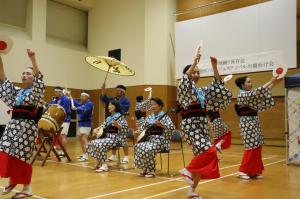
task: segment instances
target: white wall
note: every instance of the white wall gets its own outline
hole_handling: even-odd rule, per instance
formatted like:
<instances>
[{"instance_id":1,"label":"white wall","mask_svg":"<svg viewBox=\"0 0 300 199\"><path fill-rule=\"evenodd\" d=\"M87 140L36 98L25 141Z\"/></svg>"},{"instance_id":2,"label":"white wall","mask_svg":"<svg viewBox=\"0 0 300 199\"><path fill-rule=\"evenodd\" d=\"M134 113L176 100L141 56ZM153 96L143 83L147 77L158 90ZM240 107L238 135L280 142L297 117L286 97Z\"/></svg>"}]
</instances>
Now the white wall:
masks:
<instances>
[{"instance_id":1,"label":"white wall","mask_svg":"<svg viewBox=\"0 0 300 199\"><path fill-rule=\"evenodd\" d=\"M3 25L0 25L0 33L9 35L14 41L14 46L10 53L4 56L3 59L6 73L8 78L15 82L20 82L21 71L31 64L26 56L25 51L27 48L31 48L36 51L38 64L45 77L45 84L52 86L58 85L67 86L71 88L80 88L89 89L93 87L89 80L90 75L92 71L89 65L84 62L84 57L88 55L87 50L81 47L73 46L66 44L57 45L46 42L46 0L29 0L30 4L29 7L33 9L32 16L29 16L29 28L32 23L32 29L31 27L27 33L26 31Z\"/></svg>"},{"instance_id":2,"label":"white wall","mask_svg":"<svg viewBox=\"0 0 300 199\"><path fill-rule=\"evenodd\" d=\"M123 84L128 86L142 84L144 83L144 58L145 54L144 49L145 44L144 43L145 36L144 21L145 4L143 0L128 0L124 1L116 0L98 0L95 5L94 8L89 11L89 27L88 44L91 55L100 55L107 56L109 50L121 48L121 61L123 62L135 70L136 75L132 77L122 77L114 75L109 75L107 82L107 87L114 87L118 84ZM98 89L102 85L105 73L99 70L92 68L93 73L92 74L93 83Z\"/></svg>"},{"instance_id":3,"label":"white wall","mask_svg":"<svg viewBox=\"0 0 300 199\"><path fill-rule=\"evenodd\" d=\"M126 63L135 70L136 75L132 77L123 77L110 75L106 85L109 87L113 87L121 83L128 86L148 84L161 85L174 85L172 70L170 69L174 67L174 58L170 40L170 34L174 36L174 13L176 5L176 0L128 0L124 1L114 0L98 0L94 9L90 10L89 17L89 41L88 45L91 54L98 55L107 55L108 51L113 49L122 48L122 62ZM94 85L98 85L98 89L102 84L105 74L104 72L93 69L93 73Z\"/></svg>"},{"instance_id":4,"label":"white wall","mask_svg":"<svg viewBox=\"0 0 300 199\"><path fill-rule=\"evenodd\" d=\"M170 36L174 37L174 15L176 4L176 0L103 0L89 1L88 6L92 6L89 11L88 38L88 50L82 47L52 40L46 37L46 0L28 0L33 4L28 6L34 12L28 12L34 14L28 16L28 26L27 30L20 30L0 24L0 34L5 34L9 35L13 38L15 45L10 53L3 58L7 75L12 81L19 82L22 69L30 64L25 53L26 48L36 49L39 66L45 77L45 83L51 86L60 85L72 88L85 89L95 89L100 88L104 80L105 72L99 70L85 63L84 58L88 55L102 55L107 56L110 49L122 48L122 61L135 70L136 75L132 77L124 77L113 75L109 75L107 83L107 87L114 87L118 84L123 84L128 86L149 84L160 85L174 85L174 58ZM70 3L75 3L75 0L66 0Z\"/></svg>"},{"instance_id":5,"label":"white wall","mask_svg":"<svg viewBox=\"0 0 300 199\"><path fill-rule=\"evenodd\" d=\"M273 51L279 51L283 55L281 60L278 64L284 64L290 68L295 68L297 65L296 49L297 41L296 29L297 11L297 0L273 0L251 6L207 16L176 23L176 60L177 78L181 78L182 74L182 70L185 65L191 63L195 49L201 39L203 42L203 47L201 63L205 63L206 60L209 60L209 56L216 56L219 58L235 57L243 55L250 55ZM204 68L211 67L203 65ZM278 55L276 58L280 59Z\"/></svg>"},{"instance_id":6,"label":"white wall","mask_svg":"<svg viewBox=\"0 0 300 199\"><path fill-rule=\"evenodd\" d=\"M174 28L175 18L174 14L176 6L176 0L146 0L145 21L145 84L170 85L175 85L174 76L174 55L172 47L172 43L174 38Z\"/></svg>"}]
</instances>

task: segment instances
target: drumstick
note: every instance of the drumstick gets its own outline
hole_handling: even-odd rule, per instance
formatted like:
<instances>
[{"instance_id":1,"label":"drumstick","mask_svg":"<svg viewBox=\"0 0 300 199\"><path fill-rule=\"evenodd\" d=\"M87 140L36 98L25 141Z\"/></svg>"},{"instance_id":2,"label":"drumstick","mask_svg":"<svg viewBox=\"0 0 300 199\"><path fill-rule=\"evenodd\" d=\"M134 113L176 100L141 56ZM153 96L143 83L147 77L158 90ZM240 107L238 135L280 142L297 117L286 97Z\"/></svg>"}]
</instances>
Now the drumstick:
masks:
<instances>
[{"instance_id":1,"label":"drumstick","mask_svg":"<svg viewBox=\"0 0 300 199\"><path fill-rule=\"evenodd\" d=\"M67 81L65 81L65 96L67 93L68 92L70 93L70 97L71 107L72 109L76 108L74 105L73 96L72 98L71 92L68 91L68 90Z\"/></svg>"}]
</instances>

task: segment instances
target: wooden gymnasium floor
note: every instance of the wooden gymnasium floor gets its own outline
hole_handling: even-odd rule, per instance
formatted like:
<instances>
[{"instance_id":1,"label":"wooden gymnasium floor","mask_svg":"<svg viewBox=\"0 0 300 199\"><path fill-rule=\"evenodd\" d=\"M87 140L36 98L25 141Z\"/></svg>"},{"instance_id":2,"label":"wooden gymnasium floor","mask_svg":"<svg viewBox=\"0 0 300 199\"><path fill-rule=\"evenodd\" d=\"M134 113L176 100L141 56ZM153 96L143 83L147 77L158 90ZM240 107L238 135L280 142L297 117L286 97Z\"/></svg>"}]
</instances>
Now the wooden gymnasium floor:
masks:
<instances>
[{"instance_id":1,"label":"wooden gymnasium floor","mask_svg":"<svg viewBox=\"0 0 300 199\"><path fill-rule=\"evenodd\" d=\"M41 161L36 161L33 170L33 177L32 184L33 190L36 195L31 198L76 199L88 198L92 199L97 198L148 199L152 198L161 199L186 199L187 185L178 174L178 170L183 167L180 151L172 151L170 156L171 172L171 176L166 176L167 160L167 155L163 153L163 170L157 172L157 177L153 179L148 179L137 177L138 170L132 168L133 158L133 151L131 147L130 152L130 167L121 169L113 168L107 173L96 174L90 169L94 164L93 160L87 163L80 163L75 159L80 153L79 143L74 139L69 139L69 152L73 161L70 163L59 163L54 160L48 161L44 167L40 166ZM220 156L221 179L205 180L201 181L197 190L204 199L278 199L294 199L299 198L300 190L300 170L299 166L287 166L285 163L285 147L264 147L263 156L265 166L264 179L247 181L236 178L236 175L243 151L242 145L233 145L230 149L223 152ZM184 151L187 164L192 156L190 148L187 144L184 144ZM0 189L6 184L6 179L0 179ZM10 198L14 193L4 196L0 196L0 198ZM179 145L175 143L171 147L178 147ZM22 189L18 186L15 191ZM158 164L158 168L160 168L158 160Z\"/></svg>"}]
</instances>

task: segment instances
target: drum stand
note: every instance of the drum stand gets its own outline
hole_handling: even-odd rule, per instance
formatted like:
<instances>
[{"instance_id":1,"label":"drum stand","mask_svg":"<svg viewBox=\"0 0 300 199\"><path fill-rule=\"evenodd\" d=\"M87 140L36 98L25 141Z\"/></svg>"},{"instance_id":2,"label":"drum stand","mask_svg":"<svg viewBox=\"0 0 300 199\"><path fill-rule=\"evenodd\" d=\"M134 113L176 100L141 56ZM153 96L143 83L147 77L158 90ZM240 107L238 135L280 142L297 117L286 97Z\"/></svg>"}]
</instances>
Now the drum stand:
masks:
<instances>
[{"instance_id":1,"label":"drum stand","mask_svg":"<svg viewBox=\"0 0 300 199\"><path fill-rule=\"evenodd\" d=\"M53 130L48 131L42 130L44 129L39 129L39 136L42 140L42 142L34 156L31 162L31 164L32 166L37 158L37 157L41 157L41 153L44 152L46 153L46 157L43 160L41 166L44 166L47 160L50 156L51 151L53 151L54 154L60 163L61 159L61 158L57 152L54 147L55 142L54 144L55 137L60 136L60 135L62 128L57 132ZM58 143L63 152L65 157L66 157L69 163L71 160L63 145L61 144L59 140L58 139ZM48 151L45 145L48 143L50 145L50 149Z\"/></svg>"}]
</instances>

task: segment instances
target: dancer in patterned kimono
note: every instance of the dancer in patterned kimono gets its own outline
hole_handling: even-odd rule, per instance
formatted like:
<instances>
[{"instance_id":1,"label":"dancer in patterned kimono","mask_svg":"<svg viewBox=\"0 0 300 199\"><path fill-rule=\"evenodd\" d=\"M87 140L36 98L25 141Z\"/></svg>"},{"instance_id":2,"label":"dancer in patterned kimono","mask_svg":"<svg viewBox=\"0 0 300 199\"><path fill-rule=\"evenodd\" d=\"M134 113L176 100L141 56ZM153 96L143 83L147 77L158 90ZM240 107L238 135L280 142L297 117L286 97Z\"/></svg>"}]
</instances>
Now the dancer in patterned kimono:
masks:
<instances>
[{"instance_id":1,"label":"dancer in patterned kimono","mask_svg":"<svg viewBox=\"0 0 300 199\"><path fill-rule=\"evenodd\" d=\"M29 164L34 148L35 140L37 136L38 128L37 123L41 116L42 112L40 108L40 102L44 94L44 89L43 76L39 70L36 62L35 53L28 49L27 52L28 56L33 66L26 68L22 74L23 90L16 87L8 80L7 80L4 72L2 60L0 55L0 97L12 110L12 118L6 126L4 133L0 141L0 177L9 178L8 184L4 189L2 194L7 194L11 192L17 184L23 184L23 190L17 193L13 198L22 198L29 197L33 195L31 188L32 167L30 163Z\"/></svg>"},{"instance_id":2,"label":"dancer in patterned kimono","mask_svg":"<svg viewBox=\"0 0 300 199\"><path fill-rule=\"evenodd\" d=\"M226 103L228 97L231 97L231 93L226 89L224 88L224 84L218 72L217 65L217 59L211 56L211 62L215 77L211 85L207 86L208 87L197 88L196 84L200 78L200 74L197 65L201 58L200 49L198 46L193 64L185 67L183 71L183 77L178 87L178 101L183 109L180 113L182 118L182 130L188 144L192 146L194 157L188 166L180 171L186 181L191 185L188 194L188 198L199 199L200 197L195 191L200 179L210 179L217 178L220 176L218 164L218 159L216 149L216 147L211 145L208 129L208 121L206 115L206 106L214 107L216 109L222 108Z\"/></svg>"},{"instance_id":3,"label":"dancer in patterned kimono","mask_svg":"<svg viewBox=\"0 0 300 199\"><path fill-rule=\"evenodd\" d=\"M223 120L220 116L220 109L218 108L211 107L207 107L208 111L207 112L208 117L210 121L210 128L212 135L214 143L213 143L220 152L224 149L228 149L231 145L232 132L231 131ZM227 94L223 96L224 101L224 105L223 108L227 106L231 101L232 97L232 93L228 90L224 88L223 94ZM225 80L224 83L226 83Z\"/></svg>"},{"instance_id":4,"label":"dancer in patterned kimono","mask_svg":"<svg viewBox=\"0 0 300 199\"><path fill-rule=\"evenodd\" d=\"M126 87L123 85L118 85L116 88L116 93L115 97L109 96L106 95L106 88L104 83L101 90L101 94L100 99L106 105L108 105L111 100L118 100L120 104L121 110L124 113L128 113L131 105L131 103L129 99L126 95ZM128 140L126 140L123 147L124 155L123 159L121 160L121 164L129 164L129 147L127 141ZM117 159L116 150L112 150L112 155L107 159L110 161L116 161ZM107 113L106 116L108 115Z\"/></svg>"},{"instance_id":5,"label":"dancer in patterned kimono","mask_svg":"<svg viewBox=\"0 0 300 199\"><path fill-rule=\"evenodd\" d=\"M175 128L174 124L171 120L167 115L159 121L158 120L164 113L162 110L164 105L162 100L158 98L151 98L151 108L152 114L147 117L143 124L137 132L138 134L144 130L146 130L149 135L146 140L146 141L139 143L135 145L134 161L135 167L141 169L142 171L138 176L150 178L155 177L155 170L156 162L155 157L158 152L164 149L169 150L172 133Z\"/></svg>"},{"instance_id":6,"label":"dancer in patterned kimono","mask_svg":"<svg viewBox=\"0 0 300 199\"><path fill-rule=\"evenodd\" d=\"M278 83L283 79L273 78L268 82L264 85L256 89L252 90L252 83L250 78L246 76L236 79L236 85L240 88L240 92L237 98L237 103L235 107L237 113L240 117L240 124L241 136L243 140L245 149L238 176L243 179L249 179L252 177L257 179L262 178L262 172L264 168L262 160L262 146L264 143L263 135L259 120L258 113L260 111L264 111L274 106L274 99L272 98L271 89Z\"/></svg>"},{"instance_id":7,"label":"dancer in patterned kimono","mask_svg":"<svg viewBox=\"0 0 300 199\"><path fill-rule=\"evenodd\" d=\"M105 138L102 138L91 141L88 145L86 150L88 155L96 159L97 161L97 165L96 163L95 169L97 173L106 172L108 171L108 167L105 161L107 158L107 154L108 150L112 149L118 146L123 146L123 145L126 141L126 135L128 128L127 122L123 116L116 121L116 120L121 114L122 113L119 101L115 100L111 100L108 107L111 116L107 117L105 123L104 130L106 134Z\"/></svg>"}]
</instances>

